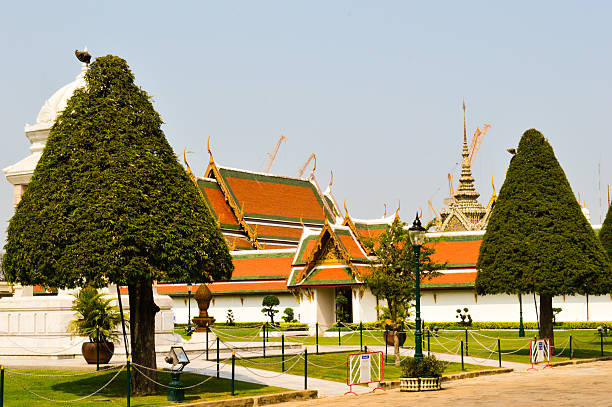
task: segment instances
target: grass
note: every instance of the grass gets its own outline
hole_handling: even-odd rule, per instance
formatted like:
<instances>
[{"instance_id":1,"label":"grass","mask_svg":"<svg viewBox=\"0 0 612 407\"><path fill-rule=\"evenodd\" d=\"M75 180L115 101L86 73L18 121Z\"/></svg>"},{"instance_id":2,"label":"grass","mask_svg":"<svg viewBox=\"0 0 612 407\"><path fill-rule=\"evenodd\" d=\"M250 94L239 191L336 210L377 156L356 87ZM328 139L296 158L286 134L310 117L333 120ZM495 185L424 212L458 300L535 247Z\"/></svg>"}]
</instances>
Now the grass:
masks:
<instances>
[{"instance_id":1,"label":"grass","mask_svg":"<svg viewBox=\"0 0 612 407\"><path fill-rule=\"evenodd\" d=\"M308 377L317 378L341 382L346 382L346 363L348 352L335 353L318 354L308 353ZM281 357L269 357L267 358L237 359L235 364L249 367L277 372L281 372L282 367L281 362ZM285 373L304 376L304 359L293 356L286 356L285 361ZM393 359L389 354L389 362L384 365L384 378L388 380L400 378L400 368L393 364ZM457 373L462 371L460 363L452 363L448 362L445 374ZM467 364L465 364L465 371L484 370L493 368Z\"/></svg>"},{"instance_id":2,"label":"grass","mask_svg":"<svg viewBox=\"0 0 612 407\"><path fill-rule=\"evenodd\" d=\"M24 387L47 398L58 400L74 400L92 393L112 379L118 370L107 371L98 373L94 372L54 370L21 370L8 369L5 373L4 407L20 407L25 406L32 407L58 405L58 403L45 400L30 393ZM76 407L87 406L126 406L126 374L125 369L112 381L110 385L97 394L85 400L71 403L61 403ZM213 378L193 389L185 389L186 402L193 402L227 398L231 398L231 380ZM243 382L236 382L236 397L241 397L286 391L285 389ZM144 397L131 397L131 406L165 406L169 404L165 387L160 386L156 395ZM186 386L193 385L202 381L208 377L186 372L180 376L182 383ZM170 373L159 371L157 380L161 383L170 383ZM20 375L16 373L23 373L47 376L39 377ZM76 376L62 376L60 375L78 375Z\"/></svg>"},{"instance_id":3,"label":"grass","mask_svg":"<svg viewBox=\"0 0 612 407\"><path fill-rule=\"evenodd\" d=\"M517 330L469 330L467 345L469 356L497 360L497 337L501 339L502 361L529 363L529 341L533 336L537 335L537 331L526 331L526 337L519 339ZM584 330L562 330L555 331L555 339L556 349L551 361L560 361L569 359L569 337L572 336L572 358L592 358L601 356L600 337L596 330L590 329ZM438 337L430 337L430 348L432 352L460 354L460 340L465 341L465 330L440 330ZM232 328L224 327L220 330L214 329L223 341L246 341L261 342L261 338L257 336L260 328ZM384 331L364 331L362 341L365 346L384 345L382 337ZM341 345L360 346L360 341L359 331L341 336ZM301 343L305 345L313 345L317 342L314 336L285 337L285 343ZM319 336L318 341L319 345L338 345L338 336L326 337ZM604 356L612 356L612 337L604 337ZM280 342L280 338L269 337L269 342ZM407 346L413 345L413 339L408 335ZM425 336L424 349L427 349L427 340Z\"/></svg>"}]
</instances>

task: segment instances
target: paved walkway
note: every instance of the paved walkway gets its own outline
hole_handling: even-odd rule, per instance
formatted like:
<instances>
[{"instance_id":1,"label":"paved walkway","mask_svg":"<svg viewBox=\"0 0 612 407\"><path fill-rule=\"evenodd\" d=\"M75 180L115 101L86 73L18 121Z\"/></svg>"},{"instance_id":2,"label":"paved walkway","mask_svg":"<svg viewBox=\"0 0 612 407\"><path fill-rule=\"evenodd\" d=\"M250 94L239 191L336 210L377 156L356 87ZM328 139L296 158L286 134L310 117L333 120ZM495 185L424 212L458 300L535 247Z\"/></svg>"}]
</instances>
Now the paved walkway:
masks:
<instances>
[{"instance_id":1,"label":"paved walkway","mask_svg":"<svg viewBox=\"0 0 612 407\"><path fill-rule=\"evenodd\" d=\"M612 375L612 360L592 363L566 366L536 371L518 371L513 373L460 380L444 383L442 391L432 392L410 393L393 390L356 396L335 396L304 402L292 402L283 404L283 407L334 407L340 404L344 407L380 406L389 407L402 407L410 405L427 405L427 407L451 407L463 406L478 407L482 406L511 407L553 406L558 407L573 406L611 406L610 384Z\"/></svg>"}]
</instances>

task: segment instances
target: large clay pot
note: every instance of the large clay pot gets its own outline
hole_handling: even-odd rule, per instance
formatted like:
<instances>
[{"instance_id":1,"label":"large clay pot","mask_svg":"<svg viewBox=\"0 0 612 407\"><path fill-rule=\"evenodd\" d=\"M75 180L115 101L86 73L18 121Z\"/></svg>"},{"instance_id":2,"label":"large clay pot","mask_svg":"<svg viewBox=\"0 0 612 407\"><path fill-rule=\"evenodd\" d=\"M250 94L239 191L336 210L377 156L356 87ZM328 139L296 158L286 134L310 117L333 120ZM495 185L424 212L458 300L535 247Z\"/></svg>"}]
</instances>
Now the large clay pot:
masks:
<instances>
[{"instance_id":1,"label":"large clay pot","mask_svg":"<svg viewBox=\"0 0 612 407\"><path fill-rule=\"evenodd\" d=\"M394 338L393 331L383 331L383 336L388 346L394 346ZM406 332L398 332L399 342L399 346L403 346L405 342L407 337Z\"/></svg>"},{"instance_id":2,"label":"large clay pot","mask_svg":"<svg viewBox=\"0 0 612 407\"><path fill-rule=\"evenodd\" d=\"M114 343L110 342L101 342L99 345L99 364L107 364L113 356L114 352ZM97 354L97 344L94 342L86 342L82 344L82 353L84 357L88 364L96 364Z\"/></svg>"}]
</instances>

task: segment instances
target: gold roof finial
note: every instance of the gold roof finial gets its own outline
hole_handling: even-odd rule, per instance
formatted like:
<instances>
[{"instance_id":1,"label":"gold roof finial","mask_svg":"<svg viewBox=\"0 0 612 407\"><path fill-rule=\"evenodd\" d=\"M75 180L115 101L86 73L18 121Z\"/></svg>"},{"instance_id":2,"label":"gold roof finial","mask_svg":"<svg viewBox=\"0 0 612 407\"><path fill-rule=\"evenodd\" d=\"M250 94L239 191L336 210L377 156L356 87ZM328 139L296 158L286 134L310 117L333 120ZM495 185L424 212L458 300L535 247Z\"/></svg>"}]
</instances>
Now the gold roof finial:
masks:
<instances>
[{"instance_id":1,"label":"gold roof finial","mask_svg":"<svg viewBox=\"0 0 612 407\"><path fill-rule=\"evenodd\" d=\"M316 155L314 155L314 163L313 168L311 174L315 174L314 173L316 169L317 163Z\"/></svg>"},{"instance_id":2,"label":"gold roof finial","mask_svg":"<svg viewBox=\"0 0 612 407\"><path fill-rule=\"evenodd\" d=\"M186 158L186 148L184 148L184 162L187 168L187 174L191 176L193 174L189 165Z\"/></svg>"},{"instance_id":3,"label":"gold roof finial","mask_svg":"<svg viewBox=\"0 0 612 407\"><path fill-rule=\"evenodd\" d=\"M330 170L331 174L331 176L330 181L328 186L331 192L331 188L333 183L333 170ZM316 157L315 159L315 167L316 165Z\"/></svg>"},{"instance_id":4,"label":"gold roof finial","mask_svg":"<svg viewBox=\"0 0 612 407\"><path fill-rule=\"evenodd\" d=\"M346 203L346 198L344 201L344 208L346 216L348 216L348 211Z\"/></svg>"},{"instance_id":5,"label":"gold roof finial","mask_svg":"<svg viewBox=\"0 0 612 407\"><path fill-rule=\"evenodd\" d=\"M398 200L398 207L395 212L395 220L399 220L399 215L398 213L401 207L401 200Z\"/></svg>"},{"instance_id":6,"label":"gold roof finial","mask_svg":"<svg viewBox=\"0 0 612 407\"><path fill-rule=\"evenodd\" d=\"M385 202L384 207L384 211L383 218L385 218L387 213L387 206Z\"/></svg>"}]
</instances>

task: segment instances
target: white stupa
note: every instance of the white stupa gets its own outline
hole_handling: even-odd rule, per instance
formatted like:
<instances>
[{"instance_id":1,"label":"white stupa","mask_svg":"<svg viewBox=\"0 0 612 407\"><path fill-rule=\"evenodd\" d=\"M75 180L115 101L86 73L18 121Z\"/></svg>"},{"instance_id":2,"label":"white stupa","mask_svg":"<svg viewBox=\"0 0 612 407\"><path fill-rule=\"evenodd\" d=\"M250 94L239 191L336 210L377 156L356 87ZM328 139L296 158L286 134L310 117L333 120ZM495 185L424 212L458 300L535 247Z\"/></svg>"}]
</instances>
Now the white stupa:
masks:
<instances>
[{"instance_id":1,"label":"white stupa","mask_svg":"<svg viewBox=\"0 0 612 407\"><path fill-rule=\"evenodd\" d=\"M72 339L67 331L67 326L74 317L74 312L71 308L74 297L70 294L77 290L59 290L57 295L34 296L33 286L25 287L17 285L13 288L4 284L0 289L0 354L6 357L74 357L80 354L80 346L87 338L76 337ZM52 126L59 115L64 109L77 88L86 87L85 74L89 65L82 64L81 71L73 81L62 87L46 100L39 112L35 124L25 124L25 135L31 143L29 155L16 163L3 169L6 178L14 187L14 206L18 204L32 176L38 162L41 157ZM174 323L171 298L167 296L158 296L154 286L154 300L161 310L156 315L156 343L165 349L176 340L173 333ZM129 303L127 295L121 295L124 309L129 312ZM116 286L103 290L116 298ZM115 354L123 353L123 348L118 345Z\"/></svg>"}]
</instances>

